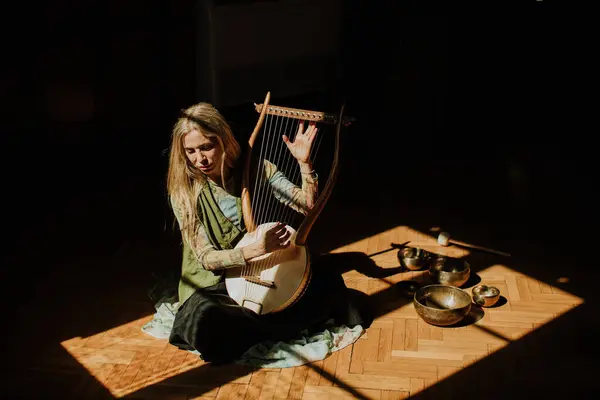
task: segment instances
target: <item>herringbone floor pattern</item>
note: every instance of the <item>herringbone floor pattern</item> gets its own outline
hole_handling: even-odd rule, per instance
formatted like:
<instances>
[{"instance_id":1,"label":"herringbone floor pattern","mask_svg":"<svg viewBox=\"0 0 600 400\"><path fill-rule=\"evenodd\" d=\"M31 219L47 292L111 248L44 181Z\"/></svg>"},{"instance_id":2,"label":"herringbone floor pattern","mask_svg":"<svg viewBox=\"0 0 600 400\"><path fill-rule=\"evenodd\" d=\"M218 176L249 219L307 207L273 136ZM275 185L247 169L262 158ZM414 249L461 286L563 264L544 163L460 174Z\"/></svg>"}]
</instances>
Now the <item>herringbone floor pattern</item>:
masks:
<instances>
[{"instance_id":1,"label":"herringbone floor pattern","mask_svg":"<svg viewBox=\"0 0 600 400\"><path fill-rule=\"evenodd\" d=\"M398 282L411 279L426 281L427 275L423 272L400 272L381 277L368 277L355 270L346 271L344 278L348 286L369 294L377 305L377 318L363 337L353 344L322 361L296 368L271 370L255 370L238 366L208 366L191 354L178 350L163 340L158 340L141 333L140 327L150 320L149 316L89 337L78 337L61 343L73 359L46 357L41 367L58 373L70 373L69 363L78 362L116 397L175 399L207 398L214 399L330 399L354 398L371 399L406 399L500 349L580 304L583 300L560 289L520 273L503 265L503 258L489 255L476 255L464 249L454 247L440 248L433 237L404 227L399 227L338 249L334 253L361 252L369 256L382 269L398 268L397 250L390 248L390 243L401 243L456 257L473 256L482 262L474 266L474 279L462 287L468 292L477 283L491 284L499 288L503 297L497 307L483 309L474 307L468 321L459 327L443 328L427 325L418 317L410 300L402 297L393 285ZM92 398L97 387L83 384L72 389L80 398Z\"/></svg>"}]
</instances>

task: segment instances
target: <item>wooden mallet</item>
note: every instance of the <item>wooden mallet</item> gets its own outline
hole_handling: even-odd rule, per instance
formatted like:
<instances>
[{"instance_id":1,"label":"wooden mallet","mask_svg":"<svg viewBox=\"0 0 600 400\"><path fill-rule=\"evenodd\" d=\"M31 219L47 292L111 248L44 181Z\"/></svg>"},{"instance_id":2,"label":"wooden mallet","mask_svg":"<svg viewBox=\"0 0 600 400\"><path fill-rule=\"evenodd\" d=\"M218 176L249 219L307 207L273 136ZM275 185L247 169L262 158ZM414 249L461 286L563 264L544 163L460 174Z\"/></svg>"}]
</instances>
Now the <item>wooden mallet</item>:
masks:
<instances>
[{"instance_id":1,"label":"wooden mallet","mask_svg":"<svg viewBox=\"0 0 600 400\"><path fill-rule=\"evenodd\" d=\"M467 243L454 240L450 238L450 234L447 232L441 232L439 235L437 240L438 244L444 247L448 246L450 244L454 244L463 247L475 249L507 257L511 257L512 256L508 253L503 252L492 249L486 248L481 246L473 245Z\"/></svg>"}]
</instances>

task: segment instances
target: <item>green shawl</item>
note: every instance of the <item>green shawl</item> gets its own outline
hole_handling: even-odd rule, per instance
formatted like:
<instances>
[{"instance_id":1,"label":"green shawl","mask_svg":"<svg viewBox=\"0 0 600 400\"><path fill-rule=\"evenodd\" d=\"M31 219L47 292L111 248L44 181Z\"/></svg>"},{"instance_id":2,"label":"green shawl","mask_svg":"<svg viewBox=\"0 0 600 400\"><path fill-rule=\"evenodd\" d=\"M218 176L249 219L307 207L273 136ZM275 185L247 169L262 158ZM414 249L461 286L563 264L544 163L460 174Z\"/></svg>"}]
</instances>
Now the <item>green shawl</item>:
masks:
<instances>
[{"instance_id":1,"label":"green shawl","mask_svg":"<svg viewBox=\"0 0 600 400\"><path fill-rule=\"evenodd\" d=\"M241 198L236 196L236 200L238 212L238 216L242 226L242 230L237 227L224 215L217 202L210 187L210 184L205 184L199 196L198 203L199 213L203 227L213 247L217 250L224 250L233 249L246 232L243 222L242 213ZM180 306L198 289L214 285L220 281L222 277L223 270L217 271L212 271L205 269L196 257L189 244L184 239L183 246L182 273L178 289Z\"/></svg>"}]
</instances>

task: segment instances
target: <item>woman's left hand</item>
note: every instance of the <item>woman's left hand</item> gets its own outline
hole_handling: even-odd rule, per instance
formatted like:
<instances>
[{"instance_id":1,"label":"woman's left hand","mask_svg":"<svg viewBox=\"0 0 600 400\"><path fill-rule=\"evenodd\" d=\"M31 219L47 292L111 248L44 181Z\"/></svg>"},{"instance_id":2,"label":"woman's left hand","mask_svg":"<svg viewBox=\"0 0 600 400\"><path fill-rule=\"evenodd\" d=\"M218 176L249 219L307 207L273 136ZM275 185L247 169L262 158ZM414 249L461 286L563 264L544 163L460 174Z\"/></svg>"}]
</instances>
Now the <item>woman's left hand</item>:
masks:
<instances>
[{"instance_id":1,"label":"woman's left hand","mask_svg":"<svg viewBox=\"0 0 600 400\"><path fill-rule=\"evenodd\" d=\"M301 121L295 139L292 143L287 136L283 134L283 140L292 154L297 160L300 163L308 163L310 160L310 155L312 144L316 136L318 130L316 127L316 123L311 121L308 127L304 133L304 121Z\"/></svg>"}]
</instances>

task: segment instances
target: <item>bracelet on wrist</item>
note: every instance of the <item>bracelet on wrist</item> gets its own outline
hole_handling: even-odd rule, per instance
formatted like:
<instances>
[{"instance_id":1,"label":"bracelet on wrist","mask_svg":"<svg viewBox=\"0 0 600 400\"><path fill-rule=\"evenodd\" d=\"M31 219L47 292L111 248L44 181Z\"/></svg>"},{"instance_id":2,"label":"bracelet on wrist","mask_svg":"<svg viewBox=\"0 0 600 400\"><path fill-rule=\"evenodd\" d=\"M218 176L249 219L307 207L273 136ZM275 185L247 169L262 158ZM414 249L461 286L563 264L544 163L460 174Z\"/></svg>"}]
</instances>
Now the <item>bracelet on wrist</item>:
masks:
<instances>
[{"instance_id":1,"label":"bracelet on wrist","mask_svg":"<svg viewBox=\"0 0 600 400\"><path fill-rule=\"evenodd\" d=\"M307 175L311 177L313 179L311 180L317 181L318 179L318 175L315 170L313 170L309 172L301 172L302 175Z\"/></svg>"}]
</instances>

